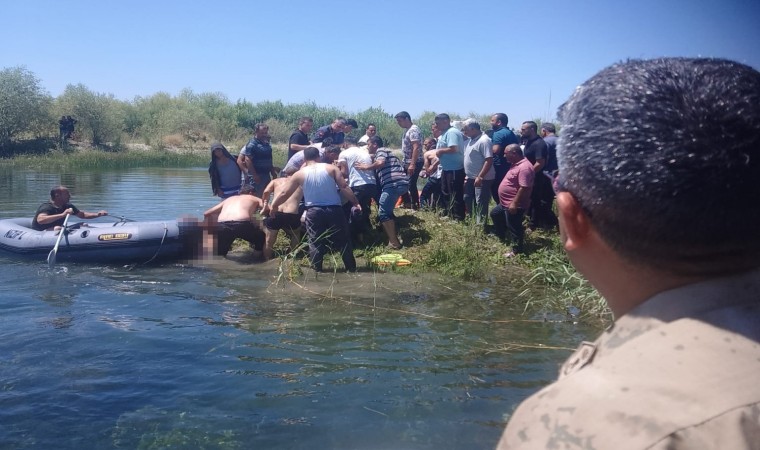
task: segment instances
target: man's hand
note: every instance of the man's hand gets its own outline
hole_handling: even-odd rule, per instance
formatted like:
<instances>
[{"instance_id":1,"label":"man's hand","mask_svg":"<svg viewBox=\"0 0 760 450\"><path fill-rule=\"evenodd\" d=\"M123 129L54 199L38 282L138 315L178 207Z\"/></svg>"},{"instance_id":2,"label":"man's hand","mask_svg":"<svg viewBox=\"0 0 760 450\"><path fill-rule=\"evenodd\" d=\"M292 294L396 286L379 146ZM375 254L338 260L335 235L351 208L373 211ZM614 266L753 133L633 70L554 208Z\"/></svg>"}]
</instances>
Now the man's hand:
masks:
<instances>
[{"instance_id":1,"label":"man's hand","mask_svg":"<svg viewBox=\"0 0 760 450\"><path fill-rule=\"evenodd\" d=\"M508 208L508 212L513 215L517 213L518 209L516 204L517 203L513 201L509 206Z\"/></svg>"},{"instance_id":2,"label":"man's hand","mask_svg":"<svg viewBox=\"0 0 760 450\"><path fill-rule=\"evenodd\" d=\"M410 164L408 167L408 176L411 177L413 176L416 169L416 165L414 164Z\"/></svg>"},{"instance_id":3,"label":"man's hand","mask_svg":"<svg viewBox=\"0 0 760 450\"><path fill-rule=\"evenodd\" d=\"M481 187L482 185L482 181L483 181L481 177L480 176L476 176L474 180L474 186L477 187Z\"/></svg>"}]
</instances>

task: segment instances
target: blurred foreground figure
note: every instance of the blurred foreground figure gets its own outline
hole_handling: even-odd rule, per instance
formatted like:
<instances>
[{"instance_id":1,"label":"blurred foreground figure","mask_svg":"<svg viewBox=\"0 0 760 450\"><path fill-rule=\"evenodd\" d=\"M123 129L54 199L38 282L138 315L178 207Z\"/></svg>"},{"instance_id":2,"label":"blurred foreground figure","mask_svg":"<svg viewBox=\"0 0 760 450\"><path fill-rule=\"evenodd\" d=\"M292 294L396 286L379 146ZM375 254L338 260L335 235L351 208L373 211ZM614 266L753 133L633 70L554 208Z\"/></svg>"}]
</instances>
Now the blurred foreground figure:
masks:
<instances>
[{"instance_id":1,"label":"blurred foreground figure","mask_svg":"<svg viewBox=\"0 0 760 450\"><path fill-rule=\"evenodd\" d=\"M557 198L562 242L574 266L600 291L614 314L616 322L593 343L583 343L560 369L559 380L523 402L511 417L498 448L697 449L760 449L760 206L760 72L727 60L674 58L620 63L603 70L579 87L559 111L564 134L559 138Z\"/></svg>"}]
</instances>

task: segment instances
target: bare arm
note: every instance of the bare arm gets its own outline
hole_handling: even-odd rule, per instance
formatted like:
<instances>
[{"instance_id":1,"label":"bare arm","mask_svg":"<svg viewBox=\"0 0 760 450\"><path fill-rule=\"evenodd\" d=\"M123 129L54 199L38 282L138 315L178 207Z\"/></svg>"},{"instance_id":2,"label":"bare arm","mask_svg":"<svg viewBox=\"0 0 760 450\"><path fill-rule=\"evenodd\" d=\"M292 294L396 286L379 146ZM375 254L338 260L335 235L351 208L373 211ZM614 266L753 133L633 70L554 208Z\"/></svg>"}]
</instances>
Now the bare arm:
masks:
<instances>
[{"instance_id":1,"label":"bare arm","mask_svg":"<svg viewBox=\"0 0 760 450\"><path fill-rule=\"evenodd\" d=\"M416 168L416 163L419 157L421 145L420 141L412 141L412 150L411 161L409 166L408 171L409 176L412 176Z\"/></svg>"},{"instance_id":2,"label":"bare arm","mask_svg":"<svg viewBox=\"0 0 760 450\"><path fill-rule=\"evenodd\" d=\"M274 179L268 183L262 194L262 215L268 215L269 203L269 199L271 195L274 191L277 183Z\"/></svg>"},{"instance_id":3,"label":"bare arm","mask_svg":"<svg viewBox=\"0 0 760 450\"><path fill-rule=\"evenodd\" d=\"M218 215L221 211L224 201L221 202L205 211L203 215L207 218L211 216L218 216Z\"/></svg>"},{"instance_id":4,"label":"bare arm","mask_svg":"<svg viewBox=\"0 0 760 450\"><path fill-rule=\"evenodd\" d=\"M385 158L376 158L372 164L365 164L357 163L353 166L360 170L376 170L380 168L384 165L385 161Z\"/></svg>"},{"instance_id":5,"label":"bare arm","mask_svg":"<svg viewBox=\"0 0 760 450\"><path fill-rule=\"evenodd\" d=\"M453 146L440 148L436 150L436 156L439 156L443 154L450 153L455 153L459 150L457 145L451 145Z\"/></svg>"},{"instance_id":6,"label":"bare arm","mask_svg":"<svg viewBox=\"0 0 760 450\"><path fill-rule=\"evenodd\" d=\"M312 145L310 144L305 145L295 144L290 144L291 151L292 150L296 151L300 151L304 150L310 146Z\"/></svg>"},{"instance_id":7,"label":"bare arm","mask_svg":"<svg viewBox=\"0 0 760 450\"><path fill-rule=\"evenodd\" d=\"M493 157L485 158L485 161L481 170L475 179L475 186L479 188L482 184L482 181L490 169L493 163Z\"/></svg>"},{"instance_id":8,"label":"bare arm","mask_svg":"<svg viewBox=\"0 0 760 450\"><path fill-rule=\"evenodd\" d=\"M247 174L248 170L245 163L245 155L241 153L240 153L237 158L236 162L241 171L245 174Z\"/></svg>"},{"instance_id":9,"label":"bare arm","mask_svg":"<svg viewBox=\"0 0 760 450\"><path fill-rule=\"evenodd\" d=\"M517 205L519 205L525 195L526 190L527 191L525 187L520 186L515 197L511 203L508 208L509 213L513 214L516 213L518 208Z\"/></svg>"},{"instance_id":10,"label":"bare arm","mask_svg":"<svg viewBox=\"0 0 760 450\"><path fill-rule=\"evenodd\" d=\"M338 166L340 170L342 175L345 179L349 177L349 169L346 160L338 160Z\"/></svg>"},{"instance_id":11,"label":"bare arm","mask_svg":"<svg viewBox=\"0 0 760 450\"><path fill-rule=\"evenodd\" d=\"M82 219L90 219L108 215L107 211L103 210L96 212L88 212L80 211L76 216Z\"/></svg>"},{"instance_id":12,"label":"bare arm","mask_svg":"<svg viewBox=\"0 0 760 450\"><path fill-rule=\"evenodd\" d=\"M537 158L535 164L533 165L533 169L535 173L540 173L544 166L545 166L546 160L545 158Z\"/></svg>"}]
</instances>

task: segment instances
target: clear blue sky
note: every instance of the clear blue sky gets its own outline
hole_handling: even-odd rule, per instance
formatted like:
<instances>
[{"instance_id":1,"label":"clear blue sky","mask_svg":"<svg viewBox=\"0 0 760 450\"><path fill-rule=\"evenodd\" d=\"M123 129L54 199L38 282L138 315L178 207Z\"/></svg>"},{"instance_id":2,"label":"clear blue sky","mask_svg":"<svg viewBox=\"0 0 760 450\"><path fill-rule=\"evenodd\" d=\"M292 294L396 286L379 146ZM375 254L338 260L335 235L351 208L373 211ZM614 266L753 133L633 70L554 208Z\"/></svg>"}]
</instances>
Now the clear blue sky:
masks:
<instances>
[{"instance_id":1,"label":"clear blue sky","mask_svg":"<svg viewBox=\"0 0 760 450\"><path fill-rule=\"evenodd\" d=\"M641 0L447 1L443 0L331 1L279 0L268 2L227 0L205 1L144 0L116 1L21 1L5 0L2 5L4 19L0 32L0 68L23 65L33 72L52 96L60 95L67 84L81 83L94 91L126 100L163 91L176 94L185 87L197 92L223 92L232 101L243 98L253 102L277 99L289 104L308 101L340 107L352 113L376 105L391 113L406 109L414 116L426 110L464 114L506 112L513 126L521 120L554 118L557 108L579 84L605 66L624 59L669 56L726 57L760 69L760 0Z\"/></svg>"}]
</instances>

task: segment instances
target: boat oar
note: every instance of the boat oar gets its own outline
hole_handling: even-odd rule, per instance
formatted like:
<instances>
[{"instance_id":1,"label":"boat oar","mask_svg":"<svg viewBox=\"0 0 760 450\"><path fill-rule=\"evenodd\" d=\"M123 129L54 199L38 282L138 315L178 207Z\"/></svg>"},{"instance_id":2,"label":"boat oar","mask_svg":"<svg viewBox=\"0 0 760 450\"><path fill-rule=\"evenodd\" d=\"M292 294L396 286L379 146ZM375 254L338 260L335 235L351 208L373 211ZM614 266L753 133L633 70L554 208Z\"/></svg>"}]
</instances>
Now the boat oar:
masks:
<instances>
[{"instance_id":1,"label":"boat oar","mask_svg":"<svg viewBox=\"0 0 760 450\"><path fill-rule=\"evenodd\" d=\"M66 228L67 222L70 216L69 214L66 214L63 224L62 228L61 228L55 244L53 248L48 255L47 260L49 267L52 268L55 264L57 253L61 239L66 232Z\"/></svg>"}]
</instances>

